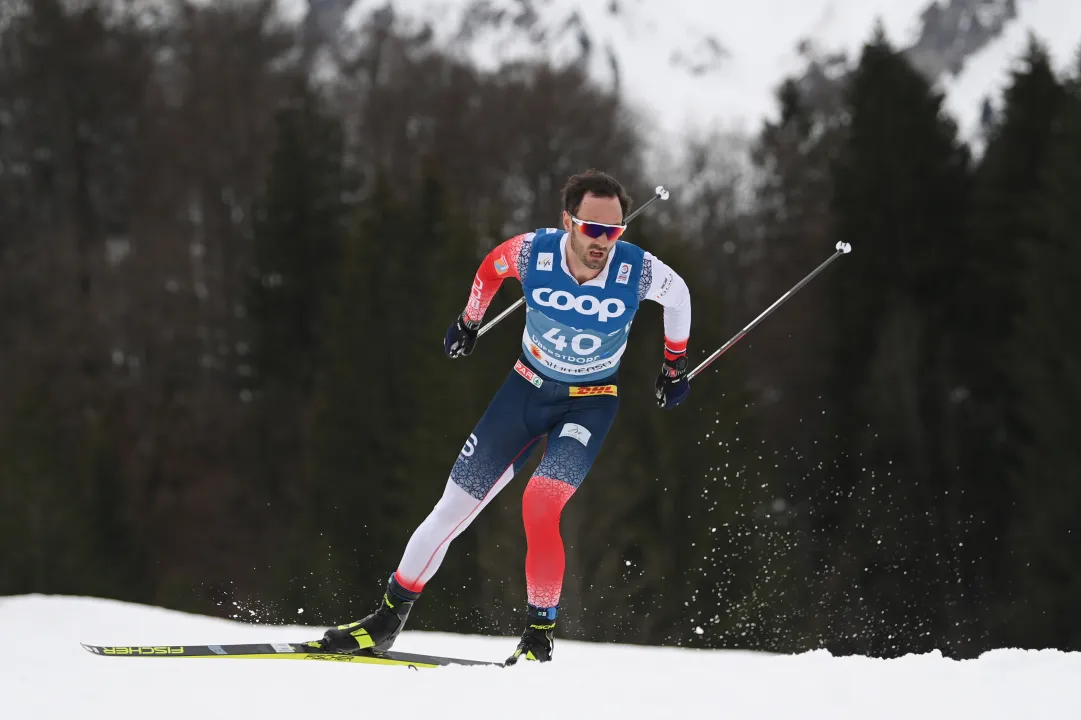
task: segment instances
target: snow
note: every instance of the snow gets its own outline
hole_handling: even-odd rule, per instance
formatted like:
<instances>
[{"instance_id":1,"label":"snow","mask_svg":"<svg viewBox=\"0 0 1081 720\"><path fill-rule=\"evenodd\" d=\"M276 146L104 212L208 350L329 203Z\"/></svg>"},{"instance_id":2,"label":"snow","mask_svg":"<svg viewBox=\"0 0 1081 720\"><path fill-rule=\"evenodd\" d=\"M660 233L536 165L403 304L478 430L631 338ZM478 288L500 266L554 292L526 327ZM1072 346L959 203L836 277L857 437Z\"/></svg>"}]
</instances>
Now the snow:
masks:
<instances>
[{"instance_id":1,"label":"snow","mask_svg":"<svg viewBox=\"0 0 1081 720\"><path fill-rule=\"evenodd\" d=\"M1078 52L1081 47L1081 3L1074 0L1021 0L1018 4L1018 17L1007 25L1003 34L969 59L959 76L942 82L946 95L945 110L957 120L962 138L978 144L980 111L984 97L989 97L995 108L1001 108L1002 93L1010 81L1010 72L1020 67L1028 45L1030 32L1046 46L1055 70L1064 76L1068 73L1076 73Z\"/></svg>"},{"instance_id":2,"label":"snow","mask_svg":"<svg viewBox=\"0 0 1081 720\"><path fill-rule=\"evenodd\" d=\"M298 2L298 0L275 0L274 5L278 17L283 23L294 24L298 24L303 21L308 11L307 2Z\"/></svg>"},{"instance_id":3,"label":"snow","mask_svg":"<svg viewBox=\"0 0 1081 720\"><path fill-rule=\"evenodd\" d=\"M323 628L250 624L95 598L31 595L0 598L0 636L11 649L0 662L0 692L6 718L73 718L88 720L138 713L162 720L199 718L402 717L478 720L548 714L554 709L563 717L661 718L666 717L862 720L929 718L1075 718L1077 709L1076 679L1081 673L1081 653L1005 650L990 652L975 660L952 661L936 653L889 660L833 656L823 651L787 656L762 653L581 643L557 639L555 660L547 665L527 664L508 669L453 667L417 671L399 667L305 662L280 663L238 659L103 658L86 652L78 644L162 644L294 641L319 636ZM515 645L515 639L405 631L394 649L501 661Z\"/></svg>"}]
</instances>

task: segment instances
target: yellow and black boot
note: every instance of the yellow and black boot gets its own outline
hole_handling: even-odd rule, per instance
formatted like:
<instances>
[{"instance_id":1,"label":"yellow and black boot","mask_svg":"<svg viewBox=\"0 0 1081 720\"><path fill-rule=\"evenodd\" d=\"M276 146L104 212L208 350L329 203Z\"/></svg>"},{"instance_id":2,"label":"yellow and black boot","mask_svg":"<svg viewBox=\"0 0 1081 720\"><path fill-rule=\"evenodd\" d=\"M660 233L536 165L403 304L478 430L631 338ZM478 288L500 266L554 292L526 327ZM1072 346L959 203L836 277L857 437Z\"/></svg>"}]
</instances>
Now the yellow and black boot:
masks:
<instances>
[{"instance_id":1,"label":"yellow and black boot","mask_svg":"<svg viewBox=\"0 0 1081 720\"><path fill-rule=\"evenodd\" d=\"M513 665L521 658L531 661L546 662L552 660L554 641L554 632L558 613L557 608L538 608L528 604L526 628L514 653L505 661L505 665Z\"/></svg>"},{"instance_id":2,"label":"yellow and black boot","mask_svg":"<svg viewBox=\"0 0 1081 720\"><path fill-rule=\"evenodd\" d=\"M354 653L362 650L379 652L389 650L404 626L410 611L419 593L409 591L399 585L392 574L387 589L378 610L358 621L328 629L322 639L306 643L313 651L333 653Z\"/></svg>"}]
</instances>

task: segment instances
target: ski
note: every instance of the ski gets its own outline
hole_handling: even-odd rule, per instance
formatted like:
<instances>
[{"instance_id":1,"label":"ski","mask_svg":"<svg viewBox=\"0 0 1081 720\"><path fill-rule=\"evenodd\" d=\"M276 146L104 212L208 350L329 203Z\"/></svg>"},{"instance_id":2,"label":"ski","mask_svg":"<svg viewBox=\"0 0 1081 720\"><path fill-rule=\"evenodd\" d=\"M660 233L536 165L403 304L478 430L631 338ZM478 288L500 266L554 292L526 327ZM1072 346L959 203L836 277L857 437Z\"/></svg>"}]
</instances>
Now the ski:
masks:
<instances>
[{"instance_id":1,"label":"ski","mask_svg":"<svg viewBox=\"0 0 1081 720\"><path fill-rule=\"evenodd\" d=\"M451 666L487 666L504 667L503 663L390 651L378 653L370 651L359 651L355 653L338 653L314 652L303 643L289 643L275 642L256 644L195 645L125 646L100 646L81 643L88 652L105 657L145 657L263 659L333 661L410 667L415 669Z\"/></svg>"}]
</instances>

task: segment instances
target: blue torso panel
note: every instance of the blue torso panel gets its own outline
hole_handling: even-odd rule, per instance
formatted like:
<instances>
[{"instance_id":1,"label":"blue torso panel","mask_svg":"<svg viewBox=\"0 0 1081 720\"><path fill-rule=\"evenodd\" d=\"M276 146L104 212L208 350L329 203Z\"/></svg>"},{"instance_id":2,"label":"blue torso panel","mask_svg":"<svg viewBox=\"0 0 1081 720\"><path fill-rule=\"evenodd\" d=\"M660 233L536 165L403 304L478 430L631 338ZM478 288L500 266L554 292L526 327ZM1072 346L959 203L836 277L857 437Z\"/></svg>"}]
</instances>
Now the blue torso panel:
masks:
<instances>
[{"instance_id":1,"label":"blue torso panel","mask_svg":"<svg viewBox=\"0 0 1081 720\"><path fill-rule=\"evenodd\" d=\"M606 268L597 278L580 286L567 270L563 256L566 233L562 230L539 229L533 237L522 279L527 309L523 345L525 353L535 368L548 377L567 382L595 381L615 373L626 345L633 318L639 304L639 284L644 253L639 247L621 240L616 244Z\"/></svg>"}]
</instances>

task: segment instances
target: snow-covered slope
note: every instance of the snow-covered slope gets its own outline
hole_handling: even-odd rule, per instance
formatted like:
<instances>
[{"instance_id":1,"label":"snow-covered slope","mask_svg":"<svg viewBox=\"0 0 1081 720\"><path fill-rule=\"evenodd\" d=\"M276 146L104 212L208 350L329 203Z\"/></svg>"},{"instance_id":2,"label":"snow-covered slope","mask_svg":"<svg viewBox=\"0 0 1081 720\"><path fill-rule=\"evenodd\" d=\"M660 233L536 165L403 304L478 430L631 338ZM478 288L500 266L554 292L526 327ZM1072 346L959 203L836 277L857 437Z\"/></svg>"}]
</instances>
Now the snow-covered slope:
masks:
<instances>
[{"instance_id":1,"label":"snow-covered slope","mask_svg":"<svg viewBox=\"0 0 1081 720\"><path fill-rule=\"evenodd\" d=\"M674 133L711 127L753 134L775 111L774 91L782 78L805 68L805 58L845 55L853 61L879 22L893 44L908 51L916 64L950 90L949 108L967 131L976 128L984 95L999 96L1008 66L1023 49L1023 39L1029 30L1048 40L1058 65L1064 68L1081 42L1081 3L1076 0L742 0L408 0L278 0L286 14L295 20L309 14L332 40L347 46L359 27L375 17L404 29L428 30L439 45L489 69L513 59L541 58L557 63L583 63L601 84L617 89L646 115L660 142Z\"/></svg>"},{"instance_id":2,"label":"snow-covered slope","mask_svg":"<svg viewBox=\"0 0 1081 720\"><path fill-rule=\"evenodd\" d=\"M321 628L259 626L92 598L21 596L0 598L0 637L5 645L0 661L0 705L4 718L101 720L131 715L166 720L325 718L416 718L444 720L530 717L649 719L681 717L815 720L955 718L1056 720L1077 717L1076 679L1081 675L1081 653L997 651L971 661L953 662L936 654L881 661L857 657L834 658L824 651L786 657L757 653L602 645L557 640L555 661L545 665L526 664L507 669L455 667L416 671L398 667L232 659L104 658L86 652L78 644L163 644L289 641L311 637ZM400 637L395 649L501 660L515 644L515 639L407 632Z\"/></svg>"}]
</instances>

